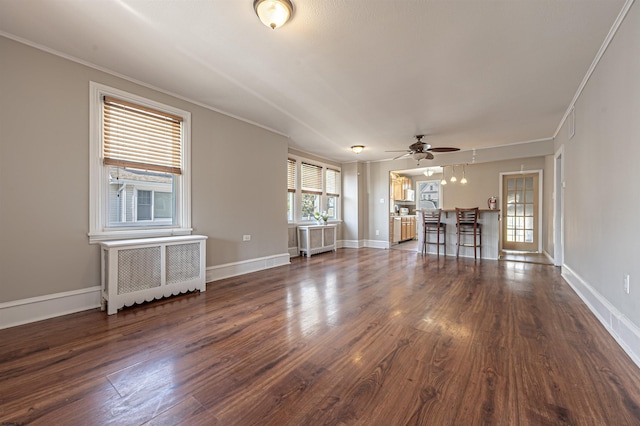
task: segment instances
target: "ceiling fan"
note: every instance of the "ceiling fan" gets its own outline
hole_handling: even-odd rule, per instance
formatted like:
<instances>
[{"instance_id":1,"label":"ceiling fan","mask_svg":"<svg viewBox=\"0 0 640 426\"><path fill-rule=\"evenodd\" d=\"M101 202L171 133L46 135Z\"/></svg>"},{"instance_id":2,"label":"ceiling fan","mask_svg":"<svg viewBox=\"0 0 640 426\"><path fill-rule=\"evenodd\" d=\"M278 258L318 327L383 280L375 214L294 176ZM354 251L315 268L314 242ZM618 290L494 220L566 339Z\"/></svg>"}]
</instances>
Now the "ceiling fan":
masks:
<instances>
[{"instance_id":1,"label":"ceiling fan","mask_svg":"<svg viewBox=\"0 0 640 426\"><path fill-rule=\"evenodd\" d=\"M405 153L393 158L393 160L401 158L410 156L419 162L420 160L425 159L431 160L434 159L434 152L438 153L459 151L459 148L449 147L433 147L428 143L422 141L425 135L415 135L416 140L417 141L410 145L408 150L402 151L385 151L388 152L403 152Z\"/></svg>"}]
</instances>

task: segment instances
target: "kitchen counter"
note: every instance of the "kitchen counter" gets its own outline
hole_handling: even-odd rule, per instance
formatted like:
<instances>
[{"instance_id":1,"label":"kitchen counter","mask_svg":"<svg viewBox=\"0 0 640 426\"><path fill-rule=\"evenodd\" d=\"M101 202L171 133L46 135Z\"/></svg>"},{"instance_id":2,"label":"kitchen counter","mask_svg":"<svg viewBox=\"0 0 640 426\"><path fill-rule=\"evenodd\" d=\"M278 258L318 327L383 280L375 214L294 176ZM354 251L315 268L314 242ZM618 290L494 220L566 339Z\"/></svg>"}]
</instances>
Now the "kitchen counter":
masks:
<instances>
[{"instance_id":1,"label":"kitchen counter","mask_svg":"<svg viewBox=\"0 0 640 426\"><path fill-rule=\"evenodd\" d=\"M501 219L500 210L480 209L478 223L482 225L482 258L498 260L499 254L500 222ZM455 209L442 209L443 215L441 221L447 225L446 234L446 255L455 257L457 245ZM419 216L417 220L418 232L417 231L418 243L417 251L421 253L423 242L423 230L422 221ZM461 247L460 252L460 257L473 257L473 248ZM436 245L427 244L427 252L435 254L437 249ZM418 217L420 211L417 211Z\"/></svg>"}]
</instances>

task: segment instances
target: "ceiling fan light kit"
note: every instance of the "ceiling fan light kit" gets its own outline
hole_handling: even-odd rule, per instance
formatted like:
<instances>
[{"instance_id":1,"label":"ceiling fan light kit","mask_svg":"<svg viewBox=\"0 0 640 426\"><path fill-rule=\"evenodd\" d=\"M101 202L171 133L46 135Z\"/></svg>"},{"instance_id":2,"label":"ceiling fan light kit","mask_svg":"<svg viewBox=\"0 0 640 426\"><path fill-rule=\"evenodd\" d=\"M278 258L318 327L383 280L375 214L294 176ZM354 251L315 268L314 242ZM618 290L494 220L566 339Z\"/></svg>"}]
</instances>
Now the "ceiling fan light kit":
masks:
<instances>
[{"instance_id":1,"label":"ceiling fan light kit","mask_svg":"<svg viewBox=\"0 0 640 426\"><path fill-rule=\"evenodd\" d=\"M449 147L434 147L430 144L422 141L425 135L415 135L416 140L417 141L410 145L408 150L404 151L386 151L389 152L404 152L404 153L392 159L394 160L409 156L418 161L425 159L432 160L435 158L433 154L435 152L439 153L459 151L459 148Z\"/></svg>"},{"instance_id":2,"label":"ceiling fan light kit","mask_svg":"<svg viewBox=\"0 0 640 426\"><path fill-rule=\"evenodd\" d=\"M263 24L273 29L279 28L287 22L291 17L293 13L293 5L290 0L254 0L253 6L257 15Z\"/></svg>"}]
</instances>

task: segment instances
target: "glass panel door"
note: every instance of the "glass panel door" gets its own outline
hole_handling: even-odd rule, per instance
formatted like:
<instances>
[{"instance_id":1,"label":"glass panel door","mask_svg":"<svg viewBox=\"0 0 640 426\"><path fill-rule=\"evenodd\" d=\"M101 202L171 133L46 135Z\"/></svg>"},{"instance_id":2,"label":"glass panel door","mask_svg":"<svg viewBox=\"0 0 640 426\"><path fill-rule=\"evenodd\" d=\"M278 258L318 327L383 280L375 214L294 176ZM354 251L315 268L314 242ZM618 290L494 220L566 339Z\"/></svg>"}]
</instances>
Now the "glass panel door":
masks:
<instances>
[{"instance_id":1,"label":"glass panel door","mask_svg":"<svg viewBox=\"0 0 640 426\"><path fill-rule=\"evenodd\" d=\"M534 174L503 175L503 212L504 216L503 223L503 248L507 250L538 251L538 173Z\"/></svg>"}]
</instances>

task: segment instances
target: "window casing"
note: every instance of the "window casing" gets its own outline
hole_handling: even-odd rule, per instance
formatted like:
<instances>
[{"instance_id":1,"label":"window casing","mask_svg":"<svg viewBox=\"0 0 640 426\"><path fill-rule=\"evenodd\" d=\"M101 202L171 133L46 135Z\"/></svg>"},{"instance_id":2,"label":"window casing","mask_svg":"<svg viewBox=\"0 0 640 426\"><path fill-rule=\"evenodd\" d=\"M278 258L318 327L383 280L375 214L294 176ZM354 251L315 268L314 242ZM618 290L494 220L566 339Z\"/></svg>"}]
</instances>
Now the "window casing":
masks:
<instances>
[{"instance_id":1,"label":"window casing","mask_svg":"<svg viewBox=\"0 0 640 426\"><path fill-rule=\"evenodd\" d=\"M340 172L339 168L292 155L288 161L287 173L288 179L288 222L308 222L316 220L314 216L315 212L327 212L330 220L340 220Z\"/></svg>"},{"instance_id":2,"label":"window casing","mask_svg":"<svg viewBox=\"0 0 640 426\"><path fill-rule=\"evenodd\" d=\"M289 158L287 162L287 216L288 222L292 222L294 219L294 213L296 186L296 160Z\"/></svg>"},{"instance_id":3,"label":"window casing","mask_svg":"<svg viewBox=\"0 0 640 426\"><path fill-rule=\"evenodd\" d=\"M179 235L191 234L190 195L190 113L106 86L90 82L90 243L113 239Z\"/></svg>"},{"instance_id":4,"label":"window casing","mask_svg":"<svg viewBox=\"0 0 640 426\"><path fill-rule=\"evenodd\" d=\"M340 193L340 184L341 174L340 170L328 168L325 171L326 204L326 210L330 219L337 219L337 209Z\"/></svg>"}]
</instances>

